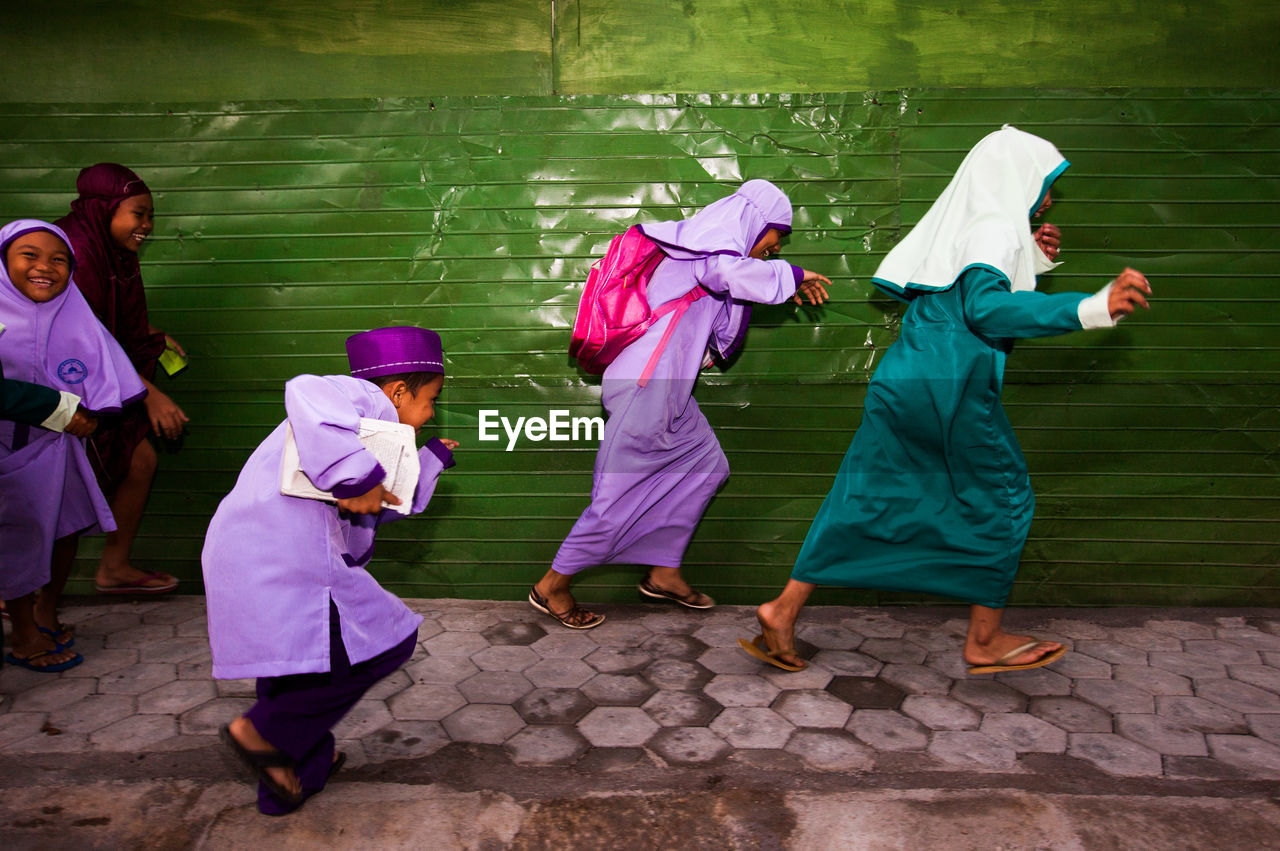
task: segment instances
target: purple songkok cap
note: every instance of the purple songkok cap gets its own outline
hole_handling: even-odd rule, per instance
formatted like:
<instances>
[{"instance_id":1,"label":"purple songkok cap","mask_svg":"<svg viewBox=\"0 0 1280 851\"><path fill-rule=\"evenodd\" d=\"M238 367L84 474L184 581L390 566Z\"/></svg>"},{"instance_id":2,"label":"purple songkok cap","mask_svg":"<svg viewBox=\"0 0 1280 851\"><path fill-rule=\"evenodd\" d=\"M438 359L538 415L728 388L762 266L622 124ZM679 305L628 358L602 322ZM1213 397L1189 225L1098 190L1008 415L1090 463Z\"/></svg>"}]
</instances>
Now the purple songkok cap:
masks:
<instances>
[{"instance_id":1,"label":"purple songkok cap","mask_svg":"<svg viewBox=\"0 0 1280 851\"><path fill-rule=\"evenodd\" d=\"M374 329L352 335L345 340L352 377L368 379L381 376L415 372L434 372L443 374L443 355L441 339L437 333L429 329L410 326L400 326Z\"/></svg>"}]
</instances>

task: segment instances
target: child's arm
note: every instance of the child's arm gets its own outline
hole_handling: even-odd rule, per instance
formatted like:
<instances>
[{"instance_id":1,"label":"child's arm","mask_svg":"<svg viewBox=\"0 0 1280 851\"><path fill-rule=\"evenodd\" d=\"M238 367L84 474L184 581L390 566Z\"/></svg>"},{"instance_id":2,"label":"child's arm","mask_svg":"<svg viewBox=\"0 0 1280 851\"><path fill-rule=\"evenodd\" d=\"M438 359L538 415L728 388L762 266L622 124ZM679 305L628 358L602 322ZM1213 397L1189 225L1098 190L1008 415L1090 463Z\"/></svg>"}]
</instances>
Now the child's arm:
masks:
<instances>
[{"instance_id":1,"label":"child's arm","mask_svg":"<svg viewBox=\"0 0 1280 851\"><path fill-rule=\"evenodd\" d=\"M43 427L52 431L63 431L81 437L89 436L96 429L97 420L79 407L81 397L66 391L59 391L46 386L13 379L5 379L0 372L0 418Z\"/></svg>"},{"instance_id":2,"label":"child's arm","mask_svg":"<svg viewBox=\"0 0 1280 851\"><path fill-rule=\"evenodd\" d=\"M1130 268L1100 292L1092 296L1081 293L1048 294L1032 291L1011 292L1005 277L987 269L975 268L965 273L960 282L966 319L971 329L987 338L1026 338L1056 335L1076 330L1113 327L1118 319L1130 313L1138 306L1147 307L1144 294L1150 292L1149 284L1140 273Z\"/></svg>"},{"instance_id":3,"label":"child's arm","mask_svg":"<svg viewBox=\"0 0 1280 851\"><path fill-rule=\"evenodd\" d=\"M777 304L795 296L798 304L801 293L813 304L821 303L827 296L824 285L830 285L830 279L780 260L759 260L754 258L725 255L713 255L696 262L695 275L704 288L713 292L726 293L736 299L766 304Z\"/></svg>"},{"instance_id":4,"label":"child's arm","mask_svg":"<svg viewBox=\"0 0 1280 851\"><path fill-rule=\"evenodd\" d=\"M317 488L330 492L340 500L364 497L381 484L386 474L383 468L358 439L359 418L374 414L352 388L330 378L303 374L286 383L285 402L287 417L292 428L302 470Z\"/></svg>"}]
</instances>

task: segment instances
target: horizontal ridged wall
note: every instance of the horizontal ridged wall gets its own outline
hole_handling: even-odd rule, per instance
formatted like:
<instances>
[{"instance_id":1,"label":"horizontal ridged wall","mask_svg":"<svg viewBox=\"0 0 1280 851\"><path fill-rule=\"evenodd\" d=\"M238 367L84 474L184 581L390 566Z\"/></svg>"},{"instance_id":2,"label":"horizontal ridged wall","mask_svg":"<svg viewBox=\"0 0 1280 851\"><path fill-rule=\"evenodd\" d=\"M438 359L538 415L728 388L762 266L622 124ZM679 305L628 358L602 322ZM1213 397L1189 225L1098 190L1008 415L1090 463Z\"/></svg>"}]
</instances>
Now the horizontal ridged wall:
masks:
<instances>
[{"instance_id":1,"label":"horizontal ridged wall","mask_svg":"<svg viewBox=\"0 0 1280 851\"><path fill-rule=\"evenodd\" d=\"M188 347L193 366L164 386L193 419L181 453L166 455L136 552L136 564L197 579L204 525L250 451L283 416L281 384L295 373L344 371L343 338L356 330L393 323L424 324L442 332L450 363L437 432L463 443L426 516L385 528L373 570L405 596L519 597L545 567L587 499L595 443L479 442L476 428L482 408L510 416L600 416L598 382L575 370L565 351L580 281L612 235L633 222L685 216L754 176L778 181L796 204L796 228L784 256L834 279L833 302L819 310L790 305L758 309L745 350L729 370L706 372L696 393L729 456L734 473L707 513L685 560L692 580L725 602L753 602L780 586L858 421L866 382L897 329L901 308L868 285L880 257L927 207L974 141L1006 121L1053 140L1074 164L1057 186L1051 220L1064 229L1064 266L1042 281L1044 290L1095 290L1127 264L1145 271L1155 286L1154 310L1107 331L1021 343L1008 364L1005 403L1028 458L1039 503L1013 602L1051 604L1277 604L1280 600L1280 487L1277 483L1280 310L1276 198L1280 180L1280 96L1266 91L899 90L841 94L305 101L169 106L8 105L0 150L0 215L57 217L66 210L78 168L99 160L121 161L138 170L156 191L158 230L142 261L154 321ZM583 598L632 600L638 570L611 566L584 576ZM906 600L900 595L831 591L825 601ZM95 546L86 545L79 575L88 576Z\"/></svg>"}]
</instances>

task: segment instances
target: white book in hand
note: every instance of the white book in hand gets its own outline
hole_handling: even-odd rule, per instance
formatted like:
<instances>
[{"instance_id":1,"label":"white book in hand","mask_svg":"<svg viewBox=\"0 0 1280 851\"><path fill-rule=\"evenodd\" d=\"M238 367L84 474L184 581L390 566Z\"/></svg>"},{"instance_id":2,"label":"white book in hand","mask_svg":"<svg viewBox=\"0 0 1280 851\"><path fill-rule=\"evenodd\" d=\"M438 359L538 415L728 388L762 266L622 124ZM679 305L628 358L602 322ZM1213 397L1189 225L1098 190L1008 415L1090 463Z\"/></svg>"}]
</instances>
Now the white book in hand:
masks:
<instances>
[{"instance_id":1,"label":"white book in hand","mask_svg":"<svg viewBox=\"0 0 1280 851\"><path fill-rule=\"evenodd\" d=\"M410 511L420 474L420 465L412 426L397 422L361 417L359 423L358 437L364 448L372 453L386 473L382 485L401 500L401 505L390 505L384 501L383 507L407 515ZM297 447L291 425L286 422L285 442L282 459L281 494L336 503L337 497L316 487L301 469Z\"/></svg>"}]
</instances>

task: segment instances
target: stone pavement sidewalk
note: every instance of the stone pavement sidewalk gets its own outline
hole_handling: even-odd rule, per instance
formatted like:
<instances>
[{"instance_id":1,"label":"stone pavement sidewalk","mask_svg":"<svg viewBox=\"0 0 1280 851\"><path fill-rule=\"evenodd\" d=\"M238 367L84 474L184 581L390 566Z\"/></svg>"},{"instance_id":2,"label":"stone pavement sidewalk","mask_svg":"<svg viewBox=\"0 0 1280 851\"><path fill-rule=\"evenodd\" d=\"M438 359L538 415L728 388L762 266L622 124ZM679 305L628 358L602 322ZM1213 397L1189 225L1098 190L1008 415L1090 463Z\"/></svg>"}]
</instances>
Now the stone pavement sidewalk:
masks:
<instances>
[{"instance_id":1,"label":"stone pavement sidewalk","mask_svg":"<svg viewBox=\"0 0 1280 851\"><path fill-rule=\"evenodd\" d=\"M683 813L708 794L721 809L706 817L726 831L725 803L746 795L735 826L758 819L756 839L786 827L774 848L795 841L799 816L775 808L767 790L826 796L876 792L889 798L985 788L1016 810L1020 795L1190 799L1202 807L1244 797L1256 809L1227 811L1266 832L1280 828L1273 799L1280 776L1280 611L1199 609L1011 610L1009 628L1068 643L1074 650L1050 668L984 677L967 677L960 655L965 625L962 609L816 607L806 611L797 646L811 668L794 674L760 664L741 652L735 642L754 633L753 608L726 606L700 613L665 605L598 606L610 619L594 631L569 632L522 603L415 599L409 604L426 617L413 660L370 692L335 731L349 763L330 789L303 809L322 819L347 800L395 800L400 813L422 810L376 784L432 788L434 795L463 795L454 848L516 843L539 809L591 796L684 795ZM251 786L215 740L217 729L252 704L253 681L212 681L202 597L176 597L135 602L71 599L62 619L74 625L85 664L55 676L6 666L0 678L0 841L8 847L39 847L60 836L85 847L125 840L129 810L152 814L172 805L171 830L154 834L151 847L230 846L213 840L229 823L259 831ZM115 813L95 814L51 790L71 785L85 796L115 799ZM513 809L507 822L479 800L496 794ZM652 839L660 806L654 802L640 817ZM130 798L138 783L153 791L150 800ZM737 845L718 833L705 847Z\"/></svg>"}]
</instances>

